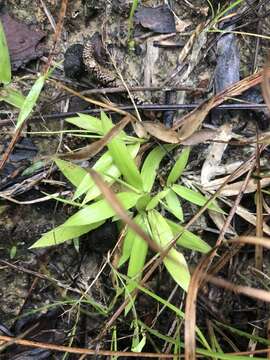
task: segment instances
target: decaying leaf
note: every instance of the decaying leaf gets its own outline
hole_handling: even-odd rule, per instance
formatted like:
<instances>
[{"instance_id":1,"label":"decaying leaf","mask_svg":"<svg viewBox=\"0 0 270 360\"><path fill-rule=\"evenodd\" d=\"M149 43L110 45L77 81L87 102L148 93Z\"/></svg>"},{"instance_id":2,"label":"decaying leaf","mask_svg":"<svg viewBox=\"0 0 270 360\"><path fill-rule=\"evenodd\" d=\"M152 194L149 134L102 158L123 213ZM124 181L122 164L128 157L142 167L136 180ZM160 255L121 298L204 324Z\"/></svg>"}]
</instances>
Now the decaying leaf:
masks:
<instances>
[{"instance_id":1,"label":"decaying leaf","mask_svg":"<svg viewBox=\"0 0 270 360\"><path fill-rule=\"evenodd\" d=\"M243 183L243 181L240 181L227 185L222 189L221 194L223 196L233 196L238 195L240 190ZM257 189L257 180L255 179L251 179L248 184L245 190L244 194L255 192ZM265 178L261 179L261 187L264 188L270 184L270 178Z\"/></svg>"},{"instance_id":2,"label":"decaying leaf","mask_svg":"<svg viewBox=\"0 0 270 360\"><path fill-rule=\"evenodd\" d=\"M12 18L7 13L0 16L0 18L3 24L8 45L13 70L17 70L21 66L26 63L41 56L43 52L42 48L38 46L41 40L46 34L40 30L36 28L31 28L27 25Z\"/></svg>"},{"instance_id":3,"label":"decaying leaf","mask_svg":"<svg viewBox=\"0 0 270 360\"><path fill-rule=\"evenodd\" d=\"M138 130L143 127L144 130L152 136L158 139L167 143L176 144L180 142L178 132L166 127L163 123L157 122L146 121L135 126L139 126ZM182 145L196 145L200 143L204 143L205 141L215 139L217 132L214 130L208 129L204 129L198 131L193 134L187 139L181 142ZM144 136L145 138L145 133Z\"/></svg>"},{"instance_id":4,"label":"decaying leaf","mask_svg":"<svg viewBox=\"0 0 270 360\"><path fill-rule=\"evenodd\" d=\"M232 127L228 124L224 124L226 125L221 126L215 140L221 140L225 142L215 142L209 146L209 151L207 152L207 156L202 167L201 176L201 182L202 186L209 183L210 180L216 176L223 154L227 147L227 143L232 137ZM191 137L195 135L193 134Z\"/></svg>"},{"instance_id":5,"label":"decaying leaf","mask_svg":"<svg viewBox=\"0 0 270 360\"><path fill-rule=\"evenodd\" d=\"M172 33L176 32L174 17L173 13L171 11L167 5L163 5L156 7L150 7L140 6L136 11L135 15L135 19L136 23L141 25L141 26L150 30L157 33Z\"/></svg>"},{"instance_id":6,"label":"decaying leaf","mask_svg":"<svg viewBox=\"0 0 270 360\"><path fill-rule=\"evenodd\" d=\"M177 132L169 128L166 128L165 125L159 122L150 122L147 121L142 123L146 131L151 135L157 138L158 139L168 143L179 143L179 138Z\"/></svg>"},{"instance_id":7,"label":"decaying leaf","mask_svg":"<svg viewBox=\"0 0 270 360\"><path fill-rule=\"evenodd\" d=\"M182 141L190 137L200 126L208 113L212 109L225 101L229 98L239 95L246 90L262 82L262 70L249 76L234 84L228 88L209 99L200 104L197 108L193 110L182 118L176 119L174 123L173 130L177 129L181 126L179 133L179 139Z\"/></svg>"},{"instance_id":8,"label":"decaying leaf","mask_svg":"<svg viewBox=\"0 0 270 360\"><path fill-rule=\"evenodd\" d=\"M217 135L217 131L210 129L203 129L197 131L187 139L180 143L183 145L196 145L201 143L205 143L206 141L215 139Z\"/></svg>"}]
</instances>

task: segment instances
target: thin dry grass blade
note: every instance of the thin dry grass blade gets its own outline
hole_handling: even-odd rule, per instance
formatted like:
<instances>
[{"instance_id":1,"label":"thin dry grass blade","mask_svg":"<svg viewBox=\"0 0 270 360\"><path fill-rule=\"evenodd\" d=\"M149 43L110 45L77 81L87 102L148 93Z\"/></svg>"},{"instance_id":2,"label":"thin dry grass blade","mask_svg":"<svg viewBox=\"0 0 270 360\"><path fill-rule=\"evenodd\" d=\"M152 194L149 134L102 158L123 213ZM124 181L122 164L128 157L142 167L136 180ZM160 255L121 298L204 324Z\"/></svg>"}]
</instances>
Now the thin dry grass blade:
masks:
<instances>
[{"instance_id":1,"label":"thin dry grass blade","mask_svg":"<svg viewBox=\"0 0 270 360\"><path fill-rule=\"evenodd\" d=\"M241 236L236 239L232 240L228 240L229 243L239 243L248 244L259 245L262 247L269 248L270 250L270 238L265 237L251 236Z\"/></svg>"},{"instance_id":2,"label":"thin dry grass blade","mask_svg":"<svg viewBox=\"0 0 270 360\"><path fill-rule=\"evenodd\" d=\"M209 261L212 257L213 253L217 250L214 249L204 257L202 259L197 266L193 274L192 275L188 290L186 299L185 312L185 340L184 338L185 346L185 360L196 360L196 340L195 336L196 320L196 305L198 292L203 280L204 280L204 275L209 265Z\"/></svg>"},{"instance_id":3,"label":"thin dry grass blade","mask_svg":"<svg viewBox=\"0 0 270 360\"><path fill-rule=\"evenodd\" d=\"M246 295L262 301L270 302L270 292L264 290L251 288L251 287L232 284L228 281L211 275L206 274L208 268L212 258L218 247L215 247L200 261L192 275L186 298L185 315L185 360L196 360L196 340L195 336L196 318L196 305L198 292L200 287L205 280L210 282L217 286L222 287L228 290ZM270 248L270 239L261 237L251 236L243 236L229 242L242 244L241 243L258 245Z\"/></svg>"},{"instance_id":4,"label":"thin dry grass blade","mask_svg":"<svg viewBox=\"0 0 270 360\"><path fill-rule=\"evenodd\" d=\"M261 188L260 172L260 148L258 142L258 130L257 133L256 155L256 172L257 178L256 183L257 181L256 203L256 234L259 238L263 236L263 200ZM258 270L262 270L263 262L263 250L262 246L256 244L255 249L255 266Z\"/></svg>"},{"instance_id":5,"label":"thin dry grass blade","mask_svg":"<svg viewBox=\"0 0 270 360\"><path fill-rule=\"evenodd\" d=\"M205 275L204 278L209 282L219 287L221 287L238 294L243 294L250 297L254 298L258 300L266 302L270 302L270 292L268 291L263 290L254 288L247 286L236 285L224 279L217 277L216 277L209 275Z\"/></svg>"},{"instance_id":6,"label":"thin dry grass blade","mask_svg":"<svg viewBox=\"0 0 270 360\"><path fill-rule=\"evenodd\" d=\"M262 80L262 93L266 104L267 104L269 111L270 109L270 83L269 85L270 79L270 53L268 56L268 59L265 66L264 65Z\"/></svg>"}]
</instances>

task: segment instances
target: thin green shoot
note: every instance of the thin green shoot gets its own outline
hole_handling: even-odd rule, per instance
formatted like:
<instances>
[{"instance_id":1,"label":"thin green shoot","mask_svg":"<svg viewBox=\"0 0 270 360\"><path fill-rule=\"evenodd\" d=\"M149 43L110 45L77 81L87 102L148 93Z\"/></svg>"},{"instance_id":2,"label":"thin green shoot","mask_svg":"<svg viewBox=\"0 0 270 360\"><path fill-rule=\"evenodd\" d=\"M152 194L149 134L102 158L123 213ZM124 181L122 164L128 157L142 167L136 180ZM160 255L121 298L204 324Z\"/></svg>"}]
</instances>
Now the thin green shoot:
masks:
<instances>
[{"instance_id":1,"label":"thin green shoot","mask_svg":"<svg viewBox=\"0 0 270 360\"><path fill-rule=\"evenodd\" d=\"M133 0L132 6L130 12L128 24L128 43L130 44L132 30L133 28L133 21L135 12L138 6L138 0Z\"/></svg>"},{"instance_id":2,"label":"thin green shoot","mask_svg":"<svg viewBox=\"0 0 270 360\"><path fill-rule=\"evenodd\" d=\"M237 6L245 0L236 0L227 7L219 12L214 18L211 22L211 26L215 26L215 24L231 10L235 8Z\"/></svg>"},{"instance_id":3,"label":"thin green shoot","mask_svg":"<svg viewBox=\"0 0 270 360\"><path fill-rule=\"evenodd\" d=\"M11 68L9 52L6 38L3 26L1 20L0 22L0 83L6 84L10 83L11 79Z\"/></svg>"}]
</instances>

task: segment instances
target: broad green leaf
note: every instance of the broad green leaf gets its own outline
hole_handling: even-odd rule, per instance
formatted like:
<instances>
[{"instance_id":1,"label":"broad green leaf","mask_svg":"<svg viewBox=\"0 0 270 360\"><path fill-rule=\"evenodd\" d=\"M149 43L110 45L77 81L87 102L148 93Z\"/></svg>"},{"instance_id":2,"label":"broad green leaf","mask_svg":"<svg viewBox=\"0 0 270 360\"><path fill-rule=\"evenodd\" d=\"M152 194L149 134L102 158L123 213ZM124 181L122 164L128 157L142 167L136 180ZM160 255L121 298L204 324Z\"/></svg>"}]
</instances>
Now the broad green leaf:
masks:
<instances>
[{"instance_id":1,"label":"broad green leaf","mask_svg":"<svg viewBox=\"0 0 270 360\"><path fill-rule=\"evenodd\" d=\"M179 199L175 193L170 189L169 190L165 197L167 205L167 210L169 210L175 217L181 221L184 221L184 217L182 208Z\"/></svg>"},{"instance_id":2,"label":"broad green leaf","mask_svg":"<svg viewBox=\"0 0 270 360\"><path fill-rule=\"evenodd\" d=\"M8 84L11 80L11 69L9 53L8 47L4 30L1 20L0 21L0 83Z\"/></svg>"},{"instance_id":3,"label":"broad green leaf","mask_svg":"<svg viewBox=\"0 0 270 360\"><path fill-rule=\"evenodd\" d=\"M108 219L114 216L115 212L107 201L107 200L103 199L86 206L80 210L68 219L62 226L69 227L87 225ZM118 199L122 205L125 209L129 209L135 205L140 195L130 192L123 192L116 195Z\"/></svg>"},{"instance_id":4,"label":"broad green leaf","mask_svg":"<svg viewBox=\"0 0 270 360\"><path fill-rule=\"evenodd\" d=\"M163 260L164 265L172 277L180 287L187 291L190 280L190 275L186 261L183 255L174 248L171 248L168 253L168 254ZM160 213L155 210L153 210L148 213L148 217L151 228L152 235L154 240L161 248L166 249L169 243L173 240L174 236L171 229L164 218Z\"/></svg>"},{"instance_id":5,"label":"broad green leaf","mask_svg":"<svg viewBox=\"0 0 270 360\"><path fill-rule=\"evenodd\" d=\"M189 156L190 151L190 147L185 147L187 148L184 148L173 167L170 172L167 179L167 186L169 186L176 182L181 175L187 164Z\"/></svg>"},{"instance_id":6,"label":"broad green leaf","mask_svg":"<svg viewBox=\"0 0 270 360\"><path fill-rule=\"evenodd\" d=\"M119 178L121 174L119 170L112 162L112 158L109 152L104 153L100 158L93 167L93 169L100 173L108 184L111 184L115 182L115 179ZM87 193L83 202L85 204L100 195L100 191L91 178L89 181L88 186ZM134 159L137 154L141 145L137 143L138 144L128 145L127 147L128 151ZM76 196L81 195L82 194L81 189L78 188L76 192Z\"/></svg>"},{"instance_id":7,"label":"broad green leaf","mask_svg":"<svg viewBox=\"0 0 270 360\"><path fill-rule=\"evenodd\" d=\"M148 244L139 236L136 233L133 239L132 249L131 247L129 262L127 275L131 279L136 277L136 282L128 282L126 289L126 298L136 288L136 284L141 278L141 273L144 266L146 257L148 250ZM137 217L137 222L145 232L149 232L148 231L145 221L146 221L144 213ZM132 305L132 301L125 307L125 314L127 314L130 309Z\"/></svg>"},{"instance_id":8,"label":"broad green leaf","mask_svg":"<svg viewBox=\"0 0 270 360\"><path fill-rule=\"evenodd\" d=\"M164 189L166 190L161 191L151 199L151 200L148 204L146 208L147 211L149 211L153 209L157 206L161 199L162 200L165 196L166 198L166 196L170 190L171 189Z\"/></svg>"},{"instance_id":9,"label":"broad green leaf","mask_svg":"<svg viewBox=\"0 0 270 360\"><path fill-rule=\"evenodd\" d=\"M121 258L119 260L118 264L118 268L120 267L129 259L131 252L134 240L135 236L136 238L136 233L130 228L128 228L123 243ZM135 218L133 218L133 220L137 225L141 226L143 219L141 214L137 214Z\"/></svg>"},{"instance_id":10,"label":"broad green leaf","mask_svg":"<svg viewBox=\"0 0 270 360\"><path fill-rule=\"evenodd\" d=\"M169 151L175 147L175 145L166 145L162 147L160 146L155 147L150 153L149 153L144 161L141 171L141 175L143 183L143 190L147 192L150 192L153 186L157 173L160 163L163 158L168 152Z\"/></svg>"},{"instance_id":11,"label":"broad green leaf","mask_svg":"<svg viewBox=\"0 0 270 360\"><path fill-rule=\"evenodd\" d=\"M87 130L93 134L104 135L106 132L103 127L100 119L90 115L78 113L78 116L76 117L67 118L66 121L80 128ZM120 139L126 142L130 143L139 142L143 142L142 139L139 139L135 137L127 135L123 130L119 133L119 135Z\"/></svg>"},{"instance_id":12,"label":"broad green leaf","mask_svg":"<svg viewBox=\"0 0 270 360\"><path fill-rule=\"evenodd\" d=\"M211 248L205 241L204 241L198 236L189 231L184 229L184 227L168 219L166 219L166 221L170 227L173 233L174 238L175 237L179 235L180 235L177 241L178 245L192 250L197 251L204 253L210 252Z\"/></svg>"},{"instance_id":13,"label":"broad green leaf","mask_svg":"<svg viewBox=\"0 0 270 360\"><path fill-rule=\"evenodd\" d=\"M19 114L16 126L16 128L19 128L27 118L28 118L36 104L37 100L44 85L46 79L46 75L41 75L36 81L29 92L24 101Z\"/></svg>"},{"instance_id":14,"label":"broad green leaf","mask_svg":"<svg viewBox=\"0 0 270 360\"><path fill-rule=\"evenodd\" d=\"M104 135L104 132L101 121L97 118L93 116L79 113L77 117L66 118L66 121L78 127L89 131L89 132L101 135Z\"/></svg>"},{"instance_id":15,"label":"broad green leaf","mask_svg":"<svg viewBox=\"0 0 270 360\"><path fill-rule=\"evenodd\" d=\"M11 86L8 86L8 85L0 89L0 101L4 101L9 104L15 107L20 108L21 108L25 99L25 98L21 92L19 90L15 89Z\"/></svg>"},{"instance_id":16,"label":"broad green leaf","mask_svg":"<svg viewBox=\"0 0 270 360\"><path fill-rule=\"evenodd\" d=\"M78 237L89 232L90 231L100 226L105 222L103 221L99 221L101 222L93 223L89 225L70 227L65 227L61 225L44 234L40 239L33 244L30 248L38 248L50 246L58 245L64 242Z\"/></svg>"},{"instance_id":17,"label":"broad green leaf","mask_svg":"<svg viewBox=\"0 0 270 360\"><path fill-rule=\"evenodd\" d=\"M176 194L188 201L196 205L200 206L204 206L205 204L208 200L205 196L198 192L190 189L184 186L178 184L174 184L171 188ZM223 213L222 209L214 203L212 201L208 206L209 209L219 212Z\"/></svg>"},{"instance_id":18,"label":"broad green leaf","mask_svg":"<svg viewBox=\"0 0 270 360\"><path fill-rule=\"evenodd\" d=\"M163 262L166 268L176 283L186 291L187 291L189 284L190 280L190 276L187 264L185 259L182 253L173 248L169 251L169 255L163 260Z\"/></svg>"},{"instance_id":19,"label":"broad green leaf","mask_svg":"<svg viewBox=\"0 0 270 360\"><path fill-rule=\"evenodd\" d=\"M79 166L74 164L74 163L59 159L55 159L55 162L58 167L63 174L74 186L78 187L83 180L88 174L86 170Z\"/></svg>"},{"instance_id":20,"label":"broad green leaf","mask_svg":"<svg viewBox=\"0 0 270 360\"><path fill-rule=\"evenodd\" d=\"M127 147L118 135L109 142L107 146L115 164L118 168L126 181L131 185L138 189L142 189L142 179L138 169L132 157L128 151ZM101 119L103 127L106 133L113 127L111 120L107 117L105 113L101 112Z\"/></svg>"}]
</instances>

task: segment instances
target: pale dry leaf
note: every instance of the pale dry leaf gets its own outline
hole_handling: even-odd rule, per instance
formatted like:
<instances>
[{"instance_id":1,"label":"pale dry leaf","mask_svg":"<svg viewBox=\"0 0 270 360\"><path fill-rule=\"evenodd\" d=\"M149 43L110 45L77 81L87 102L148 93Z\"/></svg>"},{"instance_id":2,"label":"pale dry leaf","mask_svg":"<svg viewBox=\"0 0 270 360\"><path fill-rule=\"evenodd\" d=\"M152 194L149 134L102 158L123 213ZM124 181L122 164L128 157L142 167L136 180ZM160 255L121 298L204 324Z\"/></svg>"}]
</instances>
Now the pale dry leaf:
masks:
<instances>
[{"instance_id":1,"label":"pale dry leaf","mask_svg":"<svg viewBox=\"0 0 270 360\"><path fill-rule=\"evenodd\" d=\"M235 241L236 241L240 243L250 244L257 245L261 245L261 246L269 249L270 247L270 243L269 238L265 237L253 236L240 236L235 240L231 240L228 242L235 243Z\"/></svg>"},{"instance_id":2,"label":"pale dry leaf","mask_svg":"<svg viewBox=\"0 0 270 360\"><path fill-rule=\"evenodd\" d=\"M241 188L243 184L243 181L239 181L225 186L224 187L221 191L220 194L222 196L228 197L238 195ZM257 180L255 179L250 179L250 180L244 192L246 194L255 192L257 189ZM270 178L264 178L260 180L261 184L261 188L264 188L270 184Z\"/></svg>"},{"instance_id":3,"label":"pale dry leaf","mask_svg":"<svg viewBox=\"0 0 270 360\"><path fill-rule=\"evenodd\" d=\"M159 48L155 46L154 45L155 38L149 38L146 43L146 54L144 60L144 87L148 87L152 86L155 82L155 76L157 67L156 66L156 61L158 60L159 56ZM146 91L144 95L148 98L151 98L151 92L147 91Z\"/></svg>"},{"instance_id":4,"label":"pale dry leaf","mask_svg":"<svg viewBox=\"0 0 270 360\"><path fill-rule=\"evenodd\" d=\"M183 32L186 28L192 24L191 21L187 20L185 21L178 18L176 20L176 32L180 33Z\"/></svg>"},{"instance_id":5,"label":"pale dry leaf","mask_svg":"<svg viewBox=\"0 0 270 360\"><path fill-rule=\"evenodd\" d=\"M191 35L189 39L181 51L178 57L178 62L179 64L183 63L186 58L190 52L196 40L203 29L205 24L202 23L198 25Z\"/></svg>"},{"instance_id":6,"label":"pale dry leaf","mask_svg":"<svg viewBox=\"0 0 270 360\"><path fill-rule=\"evenodd\" d=\"M214 140L222 140L222 142L215 142L209 146L206 159L203 164L201 172L201 185L204 186L208 184L211 179L215 177L218 172L219 165L221 161L223 154L227 147L228 143L227 143L232 137L232 126L229 124L223 124L220 128Z\"/></svg>"},{"instance_id":7,"label":"pale dry leaf","mask_svg":"<svg viewBox=\"0 0 270 360\"><path fill-rule=\"evenodd\" d=\"M215 130L209 129L205 129L197 131L188 138L182 142L182 145L195 145L206 142L207 141L215 139L217 133Z\"/></svg>"},{"instance_id":8,"label":"pale dry leaf","mask_svg":"<svg viewBox=\"0 0 270 360\"><path fill-rule=\"evenodd\" d=\"M137 137L141 138L145 138L149 137L146 130L145 129L142 122L138 121L134 122L133 121L132 125L135 133Z\"/></svg>"},{"instance_id":9,"label":"pale dry leaf","mask_svg":"<svg viewBox=\"0 0 270 360\"><path fill-rule=\"evenodd\" d=\"M203 190L207 191L211 193L215 192L222 184L226 182L229 176L231 176L230 182L234 181L248 171L252 165L251 159L249 159L244 162L236 162L230 165L226 166L223 167L225 171L229 173L234 173L233 176L229 175L213 180L203 187Z\"/></svg>"},{"instance_id":10,"label":"pale dry leaf","mask_svg":"<svg viewBox=\"0 0 270 360\"><path fill-rule=\"evenodd\" d=\"M179 137L181 141L183 141L190 137L199 127L209 112L214 106L214 98L212 98L206 102L204 102L196 108L196 111L192 111L188 114L183 117L182 119L176 120L174 124L179 124L177 123L181 121L180 127L181 126L183 122L183 125L179 131ZM176 129L178 126L177 127L174 125L173 129Z\"/></svg>"},{"instance_id":11,"label":"pale dry leaf","mask_svg":"<svg viewBox=\"0 0 270 360\"><path fill-rule=\"evenodd\" d=\"M179 140L177 132L169 128L166 128L165 125L159 122L147 122L147 121L143 123L143 125L146 131L152 136L167 143L179 143Z\"/></svg>"}]
</instances>

